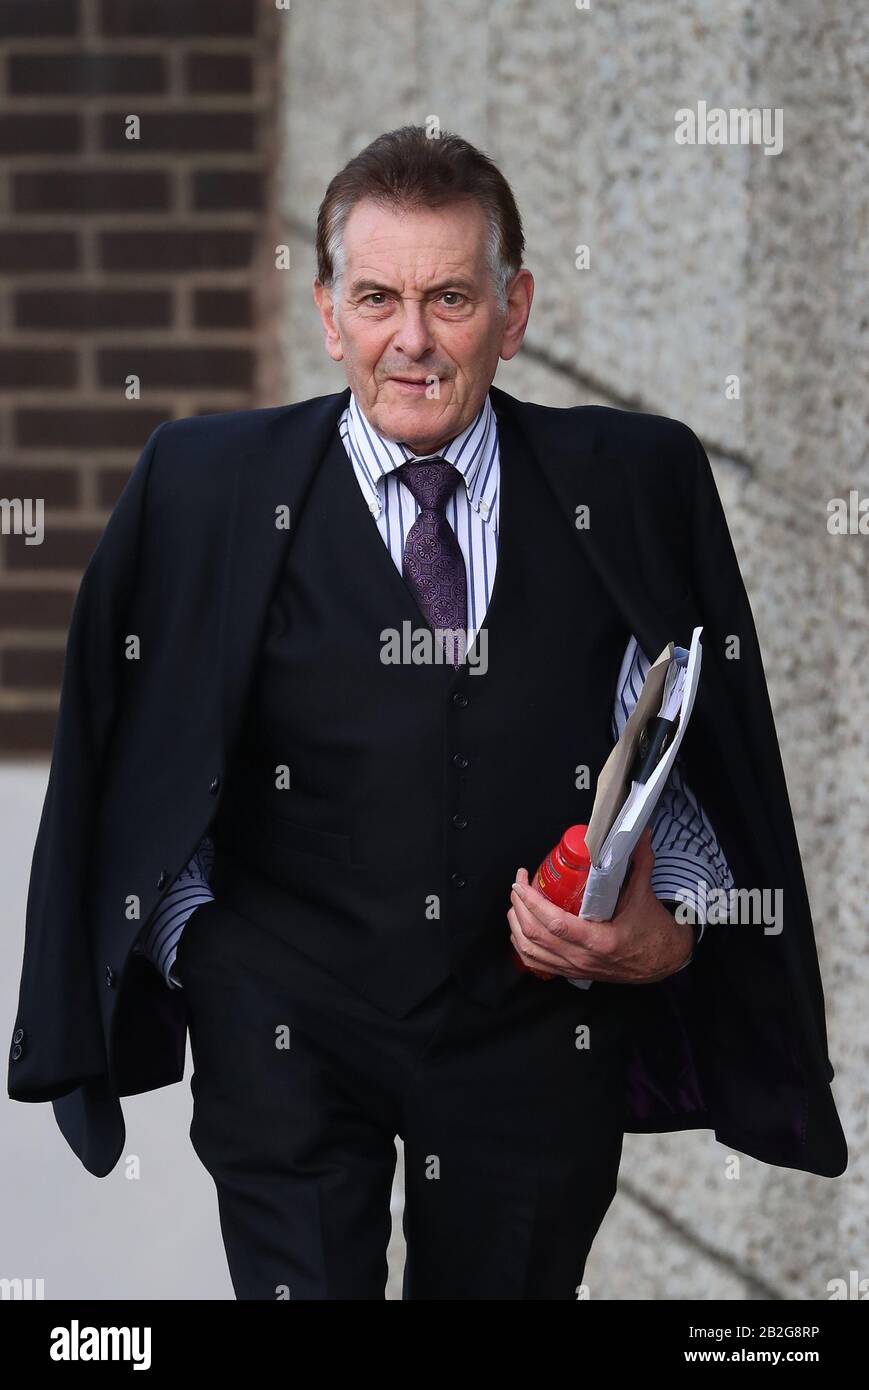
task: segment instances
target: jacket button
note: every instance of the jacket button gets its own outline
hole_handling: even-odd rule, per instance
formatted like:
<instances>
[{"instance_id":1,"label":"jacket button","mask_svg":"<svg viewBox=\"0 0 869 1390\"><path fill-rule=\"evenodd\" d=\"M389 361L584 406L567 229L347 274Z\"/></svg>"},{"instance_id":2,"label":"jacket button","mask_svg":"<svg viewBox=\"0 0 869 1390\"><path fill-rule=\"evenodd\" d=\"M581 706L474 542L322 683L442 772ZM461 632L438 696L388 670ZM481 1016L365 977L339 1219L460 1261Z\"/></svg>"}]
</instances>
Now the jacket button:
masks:
<instances>
[{"instance_id":1,"label":"jacket button","mask_svg":"<svg viewBox=\"0 0 869 1390\"><path fill-rule=\"evenodd\" d=\"M452 758L453 765L463 769L468 767L468 758L458 753L455 753Z\"/></svg>"},{"instance_id":2,"label":"jacket button","mask_svg":"<svg viewBox=\"0 0 869 1390\"><path fill-rule=\"evenodd\" d=\"M209 790L211 794L215 794L218 790L220 784L220 780L219 775L215 775L211 782Z\"/></svg>"},{"instance_id":3,"label":"jacket button","mask_svg":"<svg viewBox=\"0 0 869 1390\"><path fill-rule=\"evenodd\" d=\"M459 873L454 873L451 877L451 883L457 889L465 886L466 882L465 878Z\"/></svg>"},{"instance_id":4,"label":"jacket button","mask_svg":"<svg viewBox=\"0 0 869 1390\"><path fill-rule=\"evenodd\" d=\"M168 878L168 872L164 868L161 872L157 881L157 886L158 890L163 888L166 883Z\"/></svg>"},{"instance_id":5,"label":"jacket button","mask_svg":"<svg viewBox=\"0 0 869 1390\"><path fill-rule=\"evenodd\" d=\"M116 978L116 973L111 965L107 965L105 972L105 979L107 987L111 988L114 986Z\"/></svg>"},{"instance_id":6,"label":"jacket button","mask_svg":"<svg viewBox=\"0 0 869 1390\"><path fill-rule=\"evenodd\" d=\"M462 814L457 813L452 816L452 824L457 828L466 828L468 824L468 818Z\"/></svg>"},{"instance_id":7,"label":"jacket button","mask_svg":"<svg viewBox=\"0 0 869 1390\"><path fill-rule=\"evenodd\" d=\"M13 1043L19 1043L23 1041L25 1036L24 1028L18 1027L13 1034Z\"/></svg>"},{"instance_id":8,"label":"jacket button","mask_svg":"<svg viewBox=\"0 0 869 1390\"><path fill-rule=\"evenodd\" d=\"M11 1054L12 1060L18 1060L21 1056L23 1052L23 1048L17 1044L12 1047Z\"/></svg>"},{"instance_id":9,"label":"jacket button","mask_svg":"<svg viewBox=\"0 0 869 1390\"><path fill-rule=\"evenodd\" d=\"M453 693L452 701L455 706L463 708L467 706L469 702L469 697L465 692L460 691Z\"/></svg>"}]
</instances>

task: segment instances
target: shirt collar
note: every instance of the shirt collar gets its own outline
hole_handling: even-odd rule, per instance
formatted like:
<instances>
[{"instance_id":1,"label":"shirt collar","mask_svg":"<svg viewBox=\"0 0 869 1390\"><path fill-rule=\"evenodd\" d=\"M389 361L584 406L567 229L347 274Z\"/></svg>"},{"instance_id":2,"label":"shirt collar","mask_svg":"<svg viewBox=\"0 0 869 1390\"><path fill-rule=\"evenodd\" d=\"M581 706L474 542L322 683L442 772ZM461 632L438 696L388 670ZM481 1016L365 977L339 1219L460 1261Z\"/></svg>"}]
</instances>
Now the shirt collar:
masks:
<instances>
[{"instance_id":1,"label":"shirt collar","mask_svg":"<svg viewBox=\"0 0 869 1390\"><path fill-rule=\"evenodd\" d=\"M381 479L411 459L441 457L452 464L464 479L470 504L486 522L497 517L498 444L497 421L488 392L474 420L435 455L417 455L405 444L388 439L377 431L364 414L353 391L342 422L346 446L355 462L373 514L379 515L384 503Z\"/></svg>"}]
</instances>

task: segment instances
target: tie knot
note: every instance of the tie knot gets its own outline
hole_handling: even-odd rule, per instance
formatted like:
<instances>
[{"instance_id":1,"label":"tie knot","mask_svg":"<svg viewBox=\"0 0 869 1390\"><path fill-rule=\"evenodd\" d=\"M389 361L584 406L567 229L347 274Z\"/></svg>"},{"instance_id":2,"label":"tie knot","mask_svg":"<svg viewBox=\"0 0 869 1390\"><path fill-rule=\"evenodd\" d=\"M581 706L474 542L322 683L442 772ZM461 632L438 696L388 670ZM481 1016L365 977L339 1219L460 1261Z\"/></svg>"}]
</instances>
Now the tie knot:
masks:
<instances>
[{"instance_id":1,"label":"tie knot","mask_svg":"<svg viewBox=\"0 0 869 1390\"><path fill-rule=\"evenodd\" d=\"M396 471L400 480L408 489L423 509L444 513L447 502L455 490L460 475L454 465L440 457L434 457L423 461L410 461L400 466Z\"/></svg>"}]
</instances>

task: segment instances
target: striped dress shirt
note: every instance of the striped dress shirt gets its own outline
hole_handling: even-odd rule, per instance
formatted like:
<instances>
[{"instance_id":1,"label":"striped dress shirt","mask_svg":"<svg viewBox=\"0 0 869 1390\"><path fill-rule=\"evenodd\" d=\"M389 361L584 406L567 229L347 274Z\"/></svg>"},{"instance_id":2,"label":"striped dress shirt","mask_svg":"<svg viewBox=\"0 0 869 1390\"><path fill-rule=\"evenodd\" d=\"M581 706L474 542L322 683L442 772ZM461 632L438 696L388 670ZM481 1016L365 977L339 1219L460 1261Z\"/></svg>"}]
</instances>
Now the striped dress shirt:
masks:
<instances>
[{"instance_id":1,"label":"striped dress shirt","mask_svg":"<svg viewBox=\"0 0 869 1390\"><path fill-rule=\"evenodd\" d=\"M353 394L339 421L339 433L370 512L400 574L406 535L419 514L419 505L394 471L410 459L440 457L454 465L463 480L447 507L447 516L460 544L467 574L467 645L470 649L484 619L494 584L498 544L499 454L496 416L488 394L474 421L435 455L418 455L374 430ZM701 881L708 890L733 888L732 874L705 811L682 777L678 756L652 818L652 846L656 858L650 881L657 898L674 901L681 898L693 906L701 940L704 922L703 903L697 898ZM206 834L191 859L164 895L136 949L150 959L171 989L181 987L172 969L182 929L196 907L214 898L209 886L215 847ZM628 642L617 681L612 721L613 741L617 739L634 707L651 662L633 636Z\"/></svg>"}]
</instances>

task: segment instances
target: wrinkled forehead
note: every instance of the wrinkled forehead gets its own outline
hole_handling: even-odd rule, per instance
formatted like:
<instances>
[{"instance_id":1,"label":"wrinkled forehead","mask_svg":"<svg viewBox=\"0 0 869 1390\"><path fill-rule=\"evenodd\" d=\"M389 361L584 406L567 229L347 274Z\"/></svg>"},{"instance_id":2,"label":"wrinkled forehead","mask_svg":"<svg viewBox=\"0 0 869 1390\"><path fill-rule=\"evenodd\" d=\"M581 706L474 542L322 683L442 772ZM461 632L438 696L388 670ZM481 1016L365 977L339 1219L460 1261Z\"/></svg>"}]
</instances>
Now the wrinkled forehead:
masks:
<instances>
[{"instance_id":1,"label":"wrinkled forehead","mask_svg":"<svg viewBox=\"0 0 869 1390\"><path fill-rule=\"evenodd\" d=\"M388 276L392 288L411 292L429 290L438 282L463 278L468 289L477 287L487 268L487 224L482 209L471 199L437 208L396 208L365 199L356 204L349 214L344 230L341 263L336 269L343 279L347 276L347 290L362 288L361 282Z\"/></svg>"}]
</instances>

